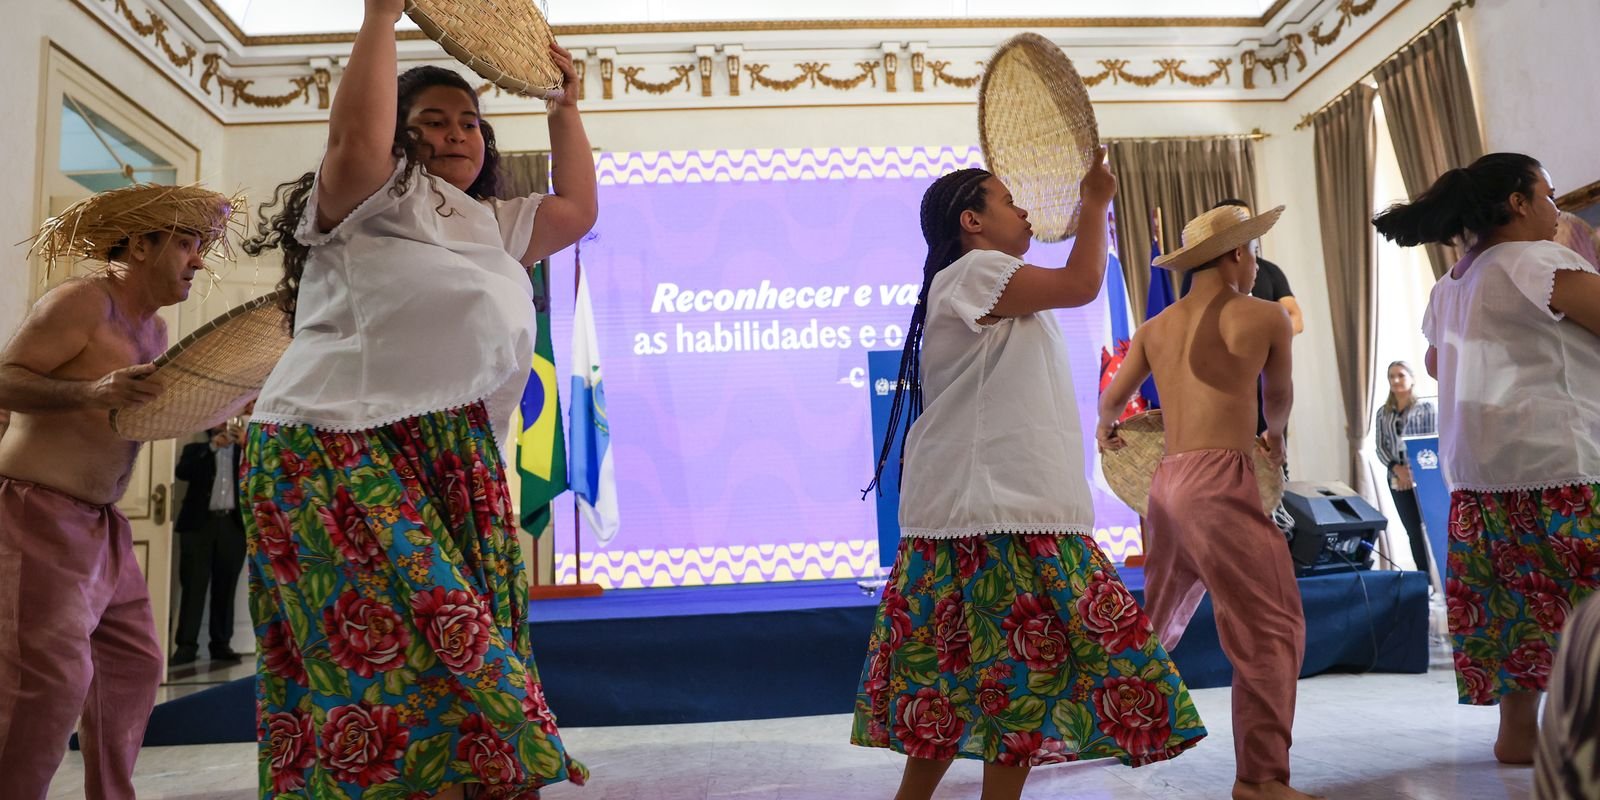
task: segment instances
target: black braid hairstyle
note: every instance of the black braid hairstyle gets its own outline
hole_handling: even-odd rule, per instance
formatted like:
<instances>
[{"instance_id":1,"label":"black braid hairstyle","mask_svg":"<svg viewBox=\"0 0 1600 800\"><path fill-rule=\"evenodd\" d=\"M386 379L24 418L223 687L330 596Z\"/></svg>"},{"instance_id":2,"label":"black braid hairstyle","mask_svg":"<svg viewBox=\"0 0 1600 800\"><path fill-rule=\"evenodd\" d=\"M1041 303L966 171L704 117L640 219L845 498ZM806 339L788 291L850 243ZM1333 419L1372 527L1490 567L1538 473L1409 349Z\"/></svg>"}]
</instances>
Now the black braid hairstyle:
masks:
<instances>
[{"instance_id":1,"label":"black braid hairstyle","mask_svg":"<svg viewBox=\"0 0 1600 800\"><path fill-rule=\"evenodd\" d=\"M258 209L261 217L256 234L246 239L241 246L248 255L257 256L274 249L283 250L283 274L276 288L287 292L279 304L291 332L294 328L299 286L311 248L296 238L295 232L310 200L317 172L312 171L278 186L271 201ZM452 70L430 65L411 68L398 76L396 124L392 155L405 162L404 170L390 192L396 197L403 195L420 169L426 156L420 130L408 124L412 106L422 92L435 86L446 86L464 91L477 103L479 95L469 82ZM465 194L480 200L497 196L499 184L499 154L494 130L488 121L480 118L479 124L485 147L483 163L479 174ZM444 196L435 189L441 211L447 203ZM278 206L278 213L269 215L266 210Z\"/></svg>"},{"instance_id":2,"label":"black braid hairstyle","mask_svg":"<svg viewBox=\"0 0 1600 800\"><path fill-rule=\"evenodd\" d=\"M923 411L923 395L920 371L920 349L927 311L927 297L934 277L965 254L961 239L960 216L965 211L983 212L986 205L986 192L982 184L993 175L984 169L968 168L949 173L936 180L924 194L920 209L921 230L928 247L919 295L908 327L887 430L871 483L863 492L863 499L876 489L881 493L881 481L897 431L901 434L902 447L912 425Z\"/></svg>"}]
</instances>

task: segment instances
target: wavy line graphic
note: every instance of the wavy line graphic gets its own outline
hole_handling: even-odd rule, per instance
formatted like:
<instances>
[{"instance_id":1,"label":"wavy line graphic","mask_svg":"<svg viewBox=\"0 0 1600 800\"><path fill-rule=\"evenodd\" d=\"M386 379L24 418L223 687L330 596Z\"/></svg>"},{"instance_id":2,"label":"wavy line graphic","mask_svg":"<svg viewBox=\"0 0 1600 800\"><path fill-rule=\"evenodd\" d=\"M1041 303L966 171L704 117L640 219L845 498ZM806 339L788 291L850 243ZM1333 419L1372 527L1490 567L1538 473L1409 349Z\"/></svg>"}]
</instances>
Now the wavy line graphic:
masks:
<instances>
[{"instance_id":1,"label":"wavy line graphic","mask_svg":"<svg viewBox=\"0 0 1600 800\"><path fill-rule=\"evenodd\" d=\"M603 153L596 163L601 186L684 183L905 178L932 178L956 169L982 165L981 153L977 147L894 147L890 148L766 149L730 151L680 151L637 153Z\"/></svg>"},{"instance_id":2,"label":"wavy line graphic","mask_svg":"<svg viewBox=\"0 0 1600 800\"><path fill-rule=\"evenodd\" d=\"M868 577L876 573L878 549L876 540L850 540L846 541L689 548L647 548L582 554L583 578L608 589L672 587ZM1097 529L1095 537L1097 545L1117 563L1143 552L1138 529L1129 527ZM572 554L557 554L555 569L557 583L571 583L577 578Z\"/></svg>"}]
</instances>

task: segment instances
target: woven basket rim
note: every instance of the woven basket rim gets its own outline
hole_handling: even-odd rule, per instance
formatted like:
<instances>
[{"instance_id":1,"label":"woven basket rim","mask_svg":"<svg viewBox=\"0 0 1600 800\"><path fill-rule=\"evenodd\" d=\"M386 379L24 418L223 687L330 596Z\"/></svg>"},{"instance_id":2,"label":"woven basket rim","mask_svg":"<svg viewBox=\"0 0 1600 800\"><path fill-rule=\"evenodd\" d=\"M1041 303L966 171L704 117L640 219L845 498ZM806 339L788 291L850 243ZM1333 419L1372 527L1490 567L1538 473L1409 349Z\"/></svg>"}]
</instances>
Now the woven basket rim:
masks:
<instances>
[{"instance_id":1,"label":"woven basket rim","mask_svg":"<svg viewBox=\"0 0 1600 800\"><path fill-rule=\"evenodd\" d=\"M280 290L245 302L201 326L154 360L156 368L150 379L162 382L167 389L153 401L136 409L121 409L110 411L111 426L118 434L136 441L153 441L183 436L207 429L235 415L258 395L263 384L289 344L290 336L277 304L284 294ZM237 325L249 326L243 330L231 330Z\"/></svg>"},{"instance_id":2,"label":"woven basket rim","mask_svg":"<svg viewBox=\"0 0 1600 800\"><path fill-rule=\"evenodd\" d=\"M1018 205L1028 209L1035 229L1034 238L1043 242L1058 242L1075 235L1081 211L1079 184L1094 162L1100 142L1097 123L1087 89L1070 58L1057 45L1038 33L1024 32L1002 43L987 63L979 90L979 139L987 168L1007 183ZM1010 127L992 102L999 89L1021 79L1027 73L1049 90L1042 99L1048 108L1045 112L1060 122L1059 133L1071 137L1076 146L1067 149L1007 140L1022 135ZM1060 176L1032 175L1008 161L1007 152L1032 146L1036 152L1033 163L1052 165ZM1033 192L1034 185L1049 185L1052 189ZM1019 65L1013 55L1018 53L1026 60Z\"/></svg>"},{"instance_id":3,"label":"woven basket rim","mask_svg":"<svg viewBox=\"0 0 1600 800\"><path fill-rule=\"evenodd\" d=\"M1165 455L1164 420L1160 408L1133 415L1119 424L1117 429L1127 443L1130 434L1136 439L1119 450L1102 450L1101 465L1102 473L1114 494L1141 517L1147 516L1149 492L1156 471ZM1251 454L1264 512L1270 514L1281 502L1284 489L1282 471L1269 463L1261 449L1255 448Z\"/></svg>"},{"instance_id":4,"label":"woven basket rim","mask_svg":"<svg viewBox=\"0 0 1600 800\"><path fill-rule=\"evenodd\" d=\"M498 38L504 38L504 26L518 20L492 19L478 6L478 0L407 0L405 12L425 35L437 43L450 55L481 77L503 90L518 95L546 98L558 97L562 92L563 76L547 52L519 53L520 62L508 63L505 59L475 52L460 40L465 32L436 20L441 10L450 9L468 12L464 16L481 25L501 24L494 32ZM535 38L554 42L553 33L547 21L531 0L527 0L527 16L522 22L534 26Z\"/></svg>"}]
</instances>

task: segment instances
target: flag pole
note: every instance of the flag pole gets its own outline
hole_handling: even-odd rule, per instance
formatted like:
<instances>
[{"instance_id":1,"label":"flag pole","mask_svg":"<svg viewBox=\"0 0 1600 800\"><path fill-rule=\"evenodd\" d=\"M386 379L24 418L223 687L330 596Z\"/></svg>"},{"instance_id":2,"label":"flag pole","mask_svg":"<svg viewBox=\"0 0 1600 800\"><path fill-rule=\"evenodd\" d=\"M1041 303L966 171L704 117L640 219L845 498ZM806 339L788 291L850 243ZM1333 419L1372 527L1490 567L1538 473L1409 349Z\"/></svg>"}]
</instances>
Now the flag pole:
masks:
<instances>
[{"instance_id":1,"label":"flag pole","mask_svg":"<svg viewBox=\"0 0 1600 800\"><path fill-rule=\"evenodd\" d=\"M573 549L575 572L575 582L571 584L561 584L529 586L529 600L566 599L600 597L604 592L604 588L597 584L584 582L581 555L580 524L580 514L577 494L573 491ZM574 297L576 299L581 278L581 241L575 244ZM552 514L551 536L556 535L553 512ZM569 397L569 403L576 399Z\"/></svg>"}]
</instances>

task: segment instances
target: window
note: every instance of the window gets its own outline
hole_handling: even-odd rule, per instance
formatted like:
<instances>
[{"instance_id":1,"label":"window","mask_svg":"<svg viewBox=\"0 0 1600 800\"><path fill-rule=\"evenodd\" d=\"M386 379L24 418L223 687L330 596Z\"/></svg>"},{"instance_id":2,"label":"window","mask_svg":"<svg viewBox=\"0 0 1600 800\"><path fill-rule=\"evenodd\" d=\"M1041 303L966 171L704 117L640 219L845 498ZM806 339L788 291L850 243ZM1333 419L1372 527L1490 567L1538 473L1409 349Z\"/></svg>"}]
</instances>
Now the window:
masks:
<instances>
[{"instance_id":1,"label":"window","mask_svg":"<svg viewBox=\"0 0 1600 800\"><path fill-rule=\"evenodd\" d=\"M177 170L168 161L97 113L71 94L63 94L59 146L59 171L90 192L98 192L129 185L136 182L176 183Z\"/></svg>"}]
</instances>

